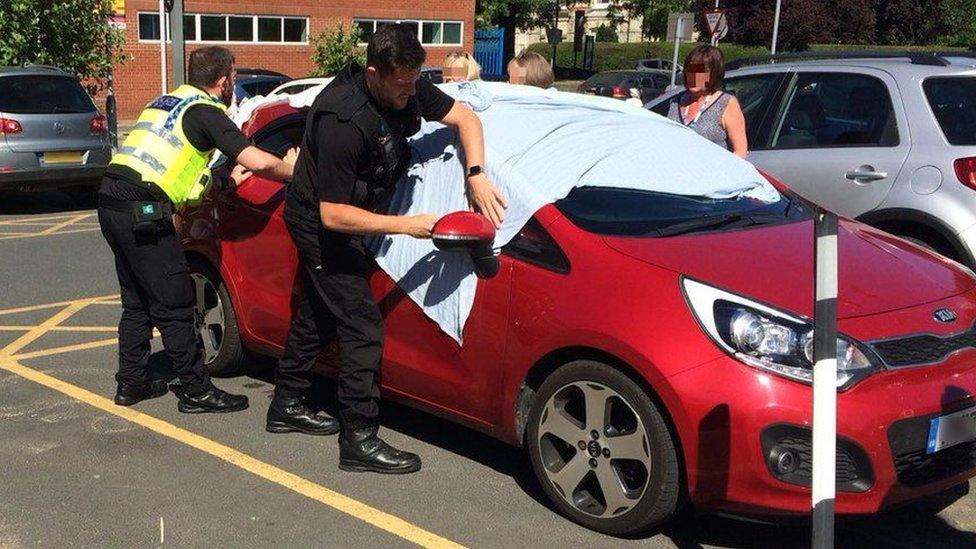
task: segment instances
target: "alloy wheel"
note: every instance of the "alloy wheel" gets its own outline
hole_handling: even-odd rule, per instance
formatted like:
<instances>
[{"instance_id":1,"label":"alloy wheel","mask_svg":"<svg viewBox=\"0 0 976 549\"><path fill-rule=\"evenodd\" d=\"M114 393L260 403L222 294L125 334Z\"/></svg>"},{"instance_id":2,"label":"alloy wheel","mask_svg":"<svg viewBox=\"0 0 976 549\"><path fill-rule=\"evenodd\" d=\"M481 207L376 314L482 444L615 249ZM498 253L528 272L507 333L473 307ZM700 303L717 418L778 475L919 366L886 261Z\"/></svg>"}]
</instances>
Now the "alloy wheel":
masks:
<instances>
[{"instance_id":1,"label":"alloy wheel","mask_svg":"<svg viewBox=\"0 0 976 549\"><path fill-rule=\"evenodd\" d=\"M547 478L566 502L582 513L601 518L610 518L622 515L638 504L648 485L652 465L646 428L633 407L617 392L605 385L590 381L581 381L565 385L553 393L539 419L538 445Z\"/></svg>"},{"instance_id":2,"label":"alloy wheel","mask_svg":"<svg viewBox=\"0 0 976 549\"><path fill-rule=\"evenodd\" d=\"M223 310L223 304L219 293L213 283L203 275L198 273L192 273L191 277L193 281L195 290L194 313L195 327L203 347L205 364L209 364L214 361L220 352L225 330L225 322Z\"/></svg>"}]
</instances>

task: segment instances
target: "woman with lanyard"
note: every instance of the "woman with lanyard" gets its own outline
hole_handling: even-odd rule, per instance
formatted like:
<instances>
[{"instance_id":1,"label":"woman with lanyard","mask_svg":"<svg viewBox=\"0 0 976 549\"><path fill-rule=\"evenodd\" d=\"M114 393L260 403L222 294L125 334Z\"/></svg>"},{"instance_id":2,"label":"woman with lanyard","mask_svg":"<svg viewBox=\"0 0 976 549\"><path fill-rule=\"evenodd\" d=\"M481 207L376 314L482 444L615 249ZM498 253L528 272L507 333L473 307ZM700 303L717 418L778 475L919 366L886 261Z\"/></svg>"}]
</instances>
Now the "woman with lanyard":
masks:
<instances>
[{"instance_id":1,"label":"woman with lanyard","mask_svg":"<svg viewBox=\"0 0 976 549\"><path fill-rule=\"evenodd\" d=\"M701 136L729 150L744 159L748 153L748 147L744 117L738 100L733 95L723 92L721 88L724 78L724 61L720 50L710 45L701 45L692 50L685 59L684 70L685 91L672 98L667 117L693 129Z\"/></svg>"}]
</instances>

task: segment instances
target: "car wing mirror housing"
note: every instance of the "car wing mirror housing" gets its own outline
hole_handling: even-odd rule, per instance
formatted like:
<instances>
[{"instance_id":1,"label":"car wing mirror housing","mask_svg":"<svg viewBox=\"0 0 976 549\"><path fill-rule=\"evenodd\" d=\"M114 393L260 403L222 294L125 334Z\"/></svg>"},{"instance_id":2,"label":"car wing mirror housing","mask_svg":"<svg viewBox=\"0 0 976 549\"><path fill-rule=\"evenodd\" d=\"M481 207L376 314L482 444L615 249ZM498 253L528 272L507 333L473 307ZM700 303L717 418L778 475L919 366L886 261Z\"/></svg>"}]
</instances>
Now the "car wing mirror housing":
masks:
<instances>
[{"instance_id":1,"label":"car wing mirror housing","mask_svg":"<svg viewBox=\"0 0 976 549\"><path fill-rule=\"evenodd\" d=\"M495 235L495 229L491 222L483 215L472 212L461 211L447 214L435 223L432 232L432 241L436 248L443 251L457 251L469 254L473 262L476 275L480 278L493 278L499 270L499 260L494 254L493 246Z\"/></svg>"}]
</instances>

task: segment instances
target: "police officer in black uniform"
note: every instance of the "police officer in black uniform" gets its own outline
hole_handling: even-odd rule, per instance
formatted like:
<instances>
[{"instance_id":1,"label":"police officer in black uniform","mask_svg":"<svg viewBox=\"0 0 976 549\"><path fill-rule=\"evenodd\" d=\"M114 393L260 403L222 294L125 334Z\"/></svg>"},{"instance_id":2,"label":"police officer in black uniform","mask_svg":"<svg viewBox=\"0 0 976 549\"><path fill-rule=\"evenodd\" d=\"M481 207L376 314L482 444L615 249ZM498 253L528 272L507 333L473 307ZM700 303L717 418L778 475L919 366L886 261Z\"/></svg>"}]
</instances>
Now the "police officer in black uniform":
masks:
<instances>
[{"instance_id":1,"label":"police officer in black uniform","mask_svg":"<svg viewBox=\"0 0 976 549\"><path fill-rule=\"evenodd\" d=\"M366 69L347 69L318 96L311 109L293 181L286 195L284 219L298 251L302 297L292 320L285 351L276 371L277 390L267 413L267 431L325 435L339 432L341 470L407 473L421 469L419 456L395 449L377 436L380 366L383 330L381 314L372 296L367 279L368 261L362 237L366 235L405 234L417 238L430 238L435 215L395 216L376 213L409 165L410 151L406 139L420 129L421 118L438 121L458 129L468 175L466 188L470 205L500 225L505 201L481 170L484 154L482 125L476 114L419 76L426 55L414 31L397 24L378 29L368 43ZM336 338L339 344L339 420L309 411L304 399L311 382L311 367L324 343Z\"/></svg>"},{"instance_id":2,"label":"police officer in black uniform","mask_svg":"<svg viewBox=\"0 0 976 549\"><path fill-rule=\"evenodd\" d=\"M188 83L150 103L108 167L99 192L98 217L102 232L113 253L121 291L122 313L119 325L119 363L115 404L127 406L168 393L165 380L151 378L147 369L153 326L160 328L164 345L181 383L172 387L179 399L178 410L185 413L230 412L248 408L247 396L229 394L213 386L205 369L193 317L194 292L185 258L171 220L175 199L187 198L186 187L171 183L196 180L205 174L207 160L217 149L238 163L237 176L242 167L276 180L290 179L297 151L291 151L284 161L251 145L225 112L234 94L234 57L228 49L214 46L196 50L189 57Z\"/></svg>"}]
</instances>

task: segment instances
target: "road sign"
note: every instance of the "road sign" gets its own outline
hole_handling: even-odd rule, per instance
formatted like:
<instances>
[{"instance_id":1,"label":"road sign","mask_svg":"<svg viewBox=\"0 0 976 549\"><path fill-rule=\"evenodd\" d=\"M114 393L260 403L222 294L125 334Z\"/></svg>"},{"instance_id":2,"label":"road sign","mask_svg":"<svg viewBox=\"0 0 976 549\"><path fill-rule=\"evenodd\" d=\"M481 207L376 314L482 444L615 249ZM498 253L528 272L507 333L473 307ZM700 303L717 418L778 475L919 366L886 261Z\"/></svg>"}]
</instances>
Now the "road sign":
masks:
<instances>
[{"instance_id":1,"label":"road sign","mask_svg":"<svg viewBox=\"0 0 976 549\"><path fill-rule=\"evenodd\" d=\"M667 41L672 41L678 39L686 41L693 39L694 25L694 13L687 13L673 12L669 14L668 21ZM678 20L683 20L679 30Z\"/></svg>"},{"instance_id":2,"label":"road sign","mask_svg":"<svg viewBox=\"0 0 976 549\"><path fill-rule=\"evenodd\" d=\"M119 16L124 16L125 10L125 0L112 0L112 15Z\"/></svg>"},{"instance_id":3,"label":"road sign","mask_svg":"<svg viewBox=\"0 0 976 549\"><path fill-rule=\"evenodd\" d=\"M725 10L717 9L713 10L708 10L704 11L704 17L710 36L719 40L724 38L728 33L728 24Z\"/></svg>"}]
</instances>

